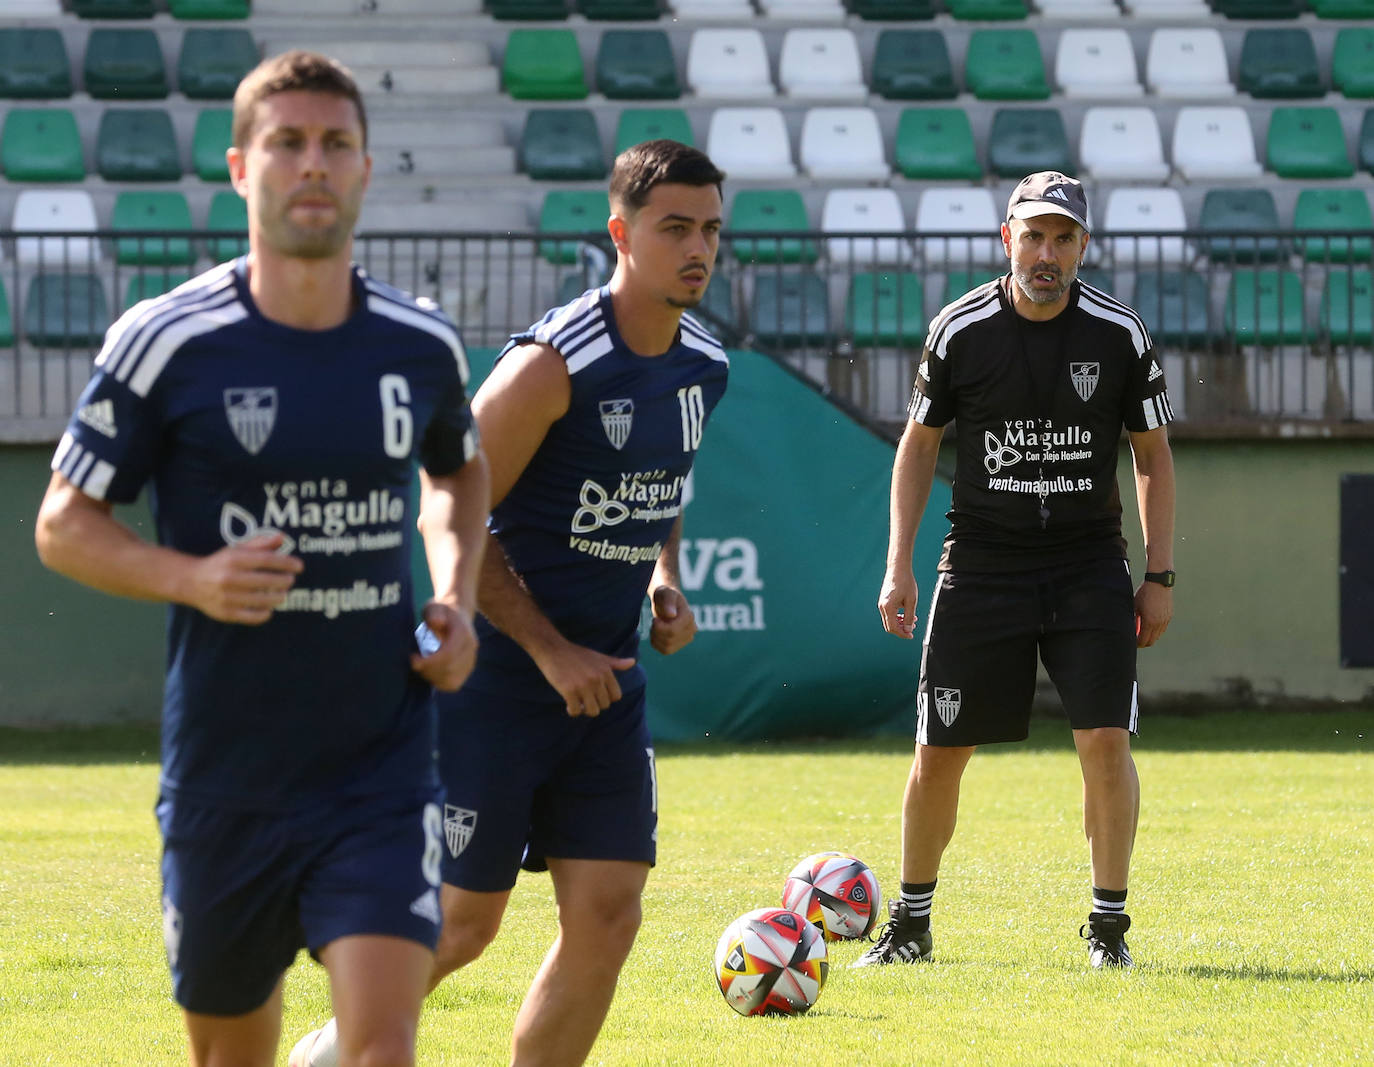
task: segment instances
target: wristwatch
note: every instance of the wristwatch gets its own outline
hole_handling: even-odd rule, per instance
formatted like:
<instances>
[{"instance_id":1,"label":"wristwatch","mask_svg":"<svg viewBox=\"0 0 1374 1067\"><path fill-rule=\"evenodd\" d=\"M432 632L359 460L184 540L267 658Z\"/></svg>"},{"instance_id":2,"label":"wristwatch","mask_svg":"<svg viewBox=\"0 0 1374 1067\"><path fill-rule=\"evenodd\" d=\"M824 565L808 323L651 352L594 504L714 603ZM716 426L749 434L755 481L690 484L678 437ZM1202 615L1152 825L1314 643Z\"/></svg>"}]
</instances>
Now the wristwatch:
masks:
<instances>
[{"instance_id":1,"label":"wristwatch","mask_svg":"<svg viewBox=\"0 0 1374 1067\"><path fill-rule=\"evenodd\" d=\"M1165 570L1157 572L1144 572L1143 580L1156 583L1171 589L1175 584L1175 570Z\"/></svg>"}]
</instances>

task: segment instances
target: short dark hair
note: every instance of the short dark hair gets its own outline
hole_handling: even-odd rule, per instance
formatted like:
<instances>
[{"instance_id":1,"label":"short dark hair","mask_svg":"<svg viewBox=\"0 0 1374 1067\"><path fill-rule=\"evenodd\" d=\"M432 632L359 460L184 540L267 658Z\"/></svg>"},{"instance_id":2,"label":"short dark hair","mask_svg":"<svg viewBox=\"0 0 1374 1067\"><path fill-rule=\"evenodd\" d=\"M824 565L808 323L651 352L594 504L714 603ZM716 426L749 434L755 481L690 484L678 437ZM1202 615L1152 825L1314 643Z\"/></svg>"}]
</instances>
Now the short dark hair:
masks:
<instances>
[{"instance_id":1,"label":"short dark hair","mask_svg":"<svg viewBox=\"0 0 1374 1067\"><path fill-rule=\"evenodd\" d=\"M242 150L250 140L257 104L269 97L286 91L310 91L345 98L354 104L361 127L364 150L367 143L367 119L361 93L350 71L336 60L320 54L301 50L293 50L263 61L243 78L236 90L233 101L232 144Z\"/></svg>"},{"instance_id":2,"label":"short dark hair","mask_svg":"<svg viewBox=\"0 0 1374 1067\"><path fill-rule=\"evenodd\" d=\"M615 160L608 192L613 211L618 206L632 213L644 206L653 188L661 184L669 183L700 187L714 184L720 192L725 176L704 153L680 142L667 139L656 139L634 145L619 154Z\"/></svg>"}]
</instances>

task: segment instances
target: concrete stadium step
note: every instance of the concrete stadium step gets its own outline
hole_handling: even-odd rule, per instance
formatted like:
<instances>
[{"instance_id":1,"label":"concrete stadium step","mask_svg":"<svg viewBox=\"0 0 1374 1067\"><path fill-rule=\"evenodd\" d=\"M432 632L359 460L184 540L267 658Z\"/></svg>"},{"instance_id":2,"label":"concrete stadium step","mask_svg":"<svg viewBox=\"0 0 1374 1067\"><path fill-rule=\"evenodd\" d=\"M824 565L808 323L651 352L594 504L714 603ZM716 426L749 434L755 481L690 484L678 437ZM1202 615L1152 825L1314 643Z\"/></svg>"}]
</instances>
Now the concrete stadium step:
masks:
<instances>
[{"instance_id":1,"label":"concrete stadium step","mask_svg":"<svg viewBox=\"0 0 1374 1067\"><path fill-rule=\"evenodd\" d=\"M491 51L484 42L471 40L433 40L411 41L378 39L374 37L349 39L313 40L305 33L292 34L273 34L266 37L266 54L275 54L295 47L308 48L334 58L352 69L363 67L388 67L400 71L413 67L452 67L461 68L490 66L493 62Z\"/></svg>"},{"instance_id":2,"label":"concrete stadium step","mask_svg":"<svg viewBox=\"0 0 1374 1067\"><path fill-rule=\"evenodd\" d=\"M503 124L495 118L473 118L451 107L447 112L433 113L422 119L404 112L397 113L387 110L369 113L369 143L372 148L480 148L506 145L507 141Z\"/></svg>"},{"instance_id":3,"label":"concrete stadium step","mask_svg":"<svg viewBox=\"0 0 1374 1067\"><path fill-rule=\"evenodd\" d=\"M494 66L480 67L422 67L352 66L351 69L368 105L385 98L414 95L464 95L498 93L500 82L499 72Z\"/></svg>"},{"instance_id":4,"label":"concrete stadium step","mask_svg":"<svg viewBox=\"0 0 1374 1067\"><path fill-rule=\"evenodd\" d=\"M355 17L374 21L379 24L399 18L426 16L474 15L481 11L481 0L253 0L253 20L263 17L288 17L294 21L307 22L315 18Z\"/></svg>"},{"instance_id":5,"label":"concrete stadium step","mask_svg":"<svg viewBox=\"0 0 1374 1067\"><path fill-rule=\"evenodd\" d=\"M390 146L371 146L374 179L384 176L446 178L467 175L492 177L515 174L516 169L516 150L509 145L494 145L451 147L431 146L419 143L414 147Z\"/></svg>"}]
</instances>

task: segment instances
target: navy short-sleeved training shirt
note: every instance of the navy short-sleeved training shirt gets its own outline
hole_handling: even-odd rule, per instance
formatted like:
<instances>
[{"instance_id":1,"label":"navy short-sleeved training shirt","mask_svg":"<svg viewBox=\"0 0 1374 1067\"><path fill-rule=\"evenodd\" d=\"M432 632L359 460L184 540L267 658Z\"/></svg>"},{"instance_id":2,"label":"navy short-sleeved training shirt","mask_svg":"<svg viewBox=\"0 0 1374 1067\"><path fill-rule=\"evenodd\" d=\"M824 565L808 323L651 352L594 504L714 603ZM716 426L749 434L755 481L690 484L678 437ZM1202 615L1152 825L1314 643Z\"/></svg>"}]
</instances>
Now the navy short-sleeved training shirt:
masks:
<instances>
[{"instance_id":1,"label":"navy short-sleeved training shirt","mask_svg":"<svg viewBox=\"0 0 1374 1067\"><path fill-rule=\"evenodd\" d=\"M548 344L564 357L572 384L568 412L555 422L509 494L493 510L490 527L542 611L569 640L613 656L637 656L640 610L659 555L684 504L683 492L708 418L726 389L729 360L720 345L690 314L683 314L677 339L667 352L650 358L637 355L624 344L617 329L609 289L602 286L549 313L527 331L514 335L500 356L524 343ZM513 690L544 697L554 693L525 652L513 641L479 617L479 666L498 670ZM639 665L621 677L622 691L644 684Z\"/></svg>"},{"instance_id":2,"label":"navy short-sleeved training shirt","mask_svg":"<svg viewBox=\"0 0 1374 1067\"><path fill-rule=\"evenodd\" d=\"M415 520L410 495L415 460L437 475L456 471L478 447L466 396L467 360L455 326L436 308L354 271L355 311L343 325L323 331L299 331L264 318L253 305L243 259L212 269L166 295L135 305L113 325L51 466L93 499L129 503L148 484L159 543L200 557L262 532L281 531L304 566L286 600L262 626L231 625L176 603L169 608L162 746L163 794L234 808L275 811L342 794L422 787L435 780L433 702L430 687L409 667L415 617L409 569Z\"/></svg>"}]
</instances>

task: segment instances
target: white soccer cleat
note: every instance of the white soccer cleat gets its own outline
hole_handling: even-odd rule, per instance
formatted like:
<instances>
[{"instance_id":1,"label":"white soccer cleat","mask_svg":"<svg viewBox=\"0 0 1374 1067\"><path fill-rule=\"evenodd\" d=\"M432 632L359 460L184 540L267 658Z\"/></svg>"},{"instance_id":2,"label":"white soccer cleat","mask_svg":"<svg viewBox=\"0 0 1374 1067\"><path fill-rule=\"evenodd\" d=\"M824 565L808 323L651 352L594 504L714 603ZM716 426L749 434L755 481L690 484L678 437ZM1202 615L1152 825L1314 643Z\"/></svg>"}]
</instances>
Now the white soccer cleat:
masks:
<instances>
[{"instance_id":1,"label":"white soccer cleat","mask_svg":"<svg viewBox=\"0 0 1374 1067\"><path fill-rule=\"evenodd\" d=\"M321 1028L310 1032L300 1039L293 1048L288 1059L288 1067L338 1067L336 1024L335 1019L331 1019Z\"/></svg>"}]
</instances>

